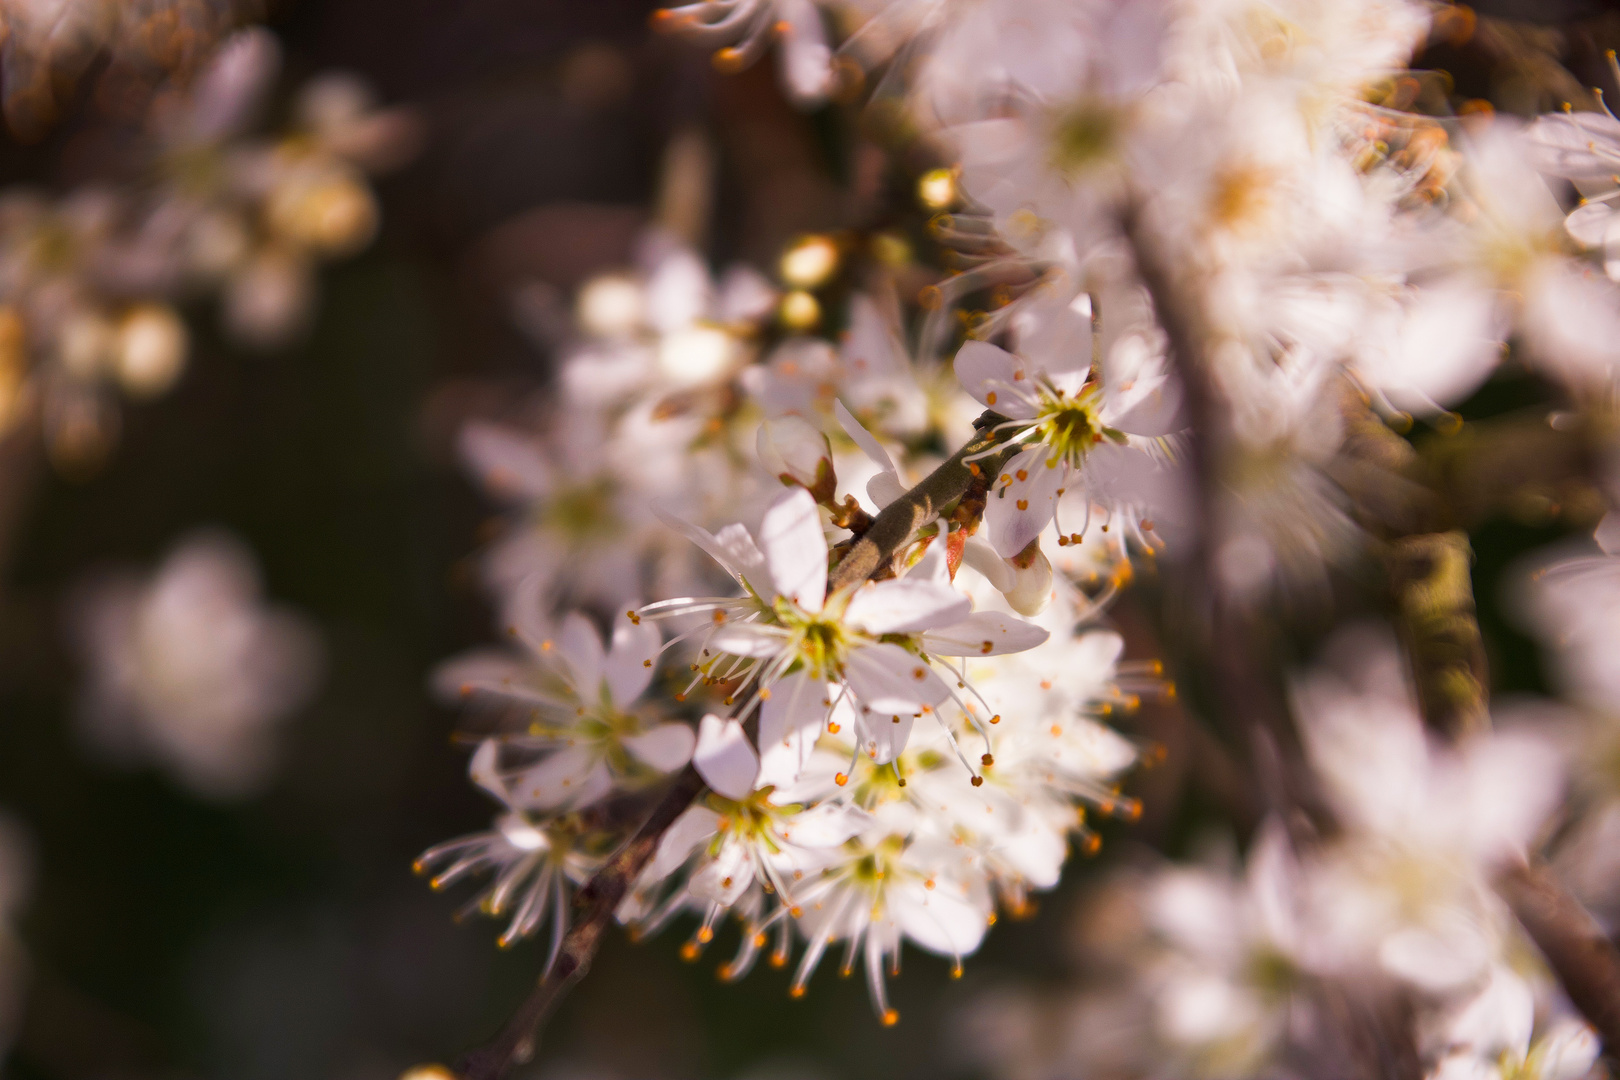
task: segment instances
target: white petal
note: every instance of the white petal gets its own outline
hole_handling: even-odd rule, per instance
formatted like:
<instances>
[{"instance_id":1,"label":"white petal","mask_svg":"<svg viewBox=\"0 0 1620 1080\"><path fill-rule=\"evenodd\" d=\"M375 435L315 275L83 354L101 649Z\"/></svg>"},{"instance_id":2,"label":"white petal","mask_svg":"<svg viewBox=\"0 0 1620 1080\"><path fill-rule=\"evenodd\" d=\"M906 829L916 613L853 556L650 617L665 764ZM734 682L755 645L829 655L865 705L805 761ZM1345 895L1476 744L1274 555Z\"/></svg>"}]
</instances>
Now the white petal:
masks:
<instances>
[{"instance_id":1,"label":"white petal","mask_svg":"<svg viewBox=\"0 0 1620 1080\"><path fill-rule=\"evenodd\" d=\"M711 636L706 647L711 651L746 657L767 657L775 655L782 651L785 639L784 633L779 629L756 623L735 622L723 624Z\"/></svg>"},{"instance_id":2,"label":"white petal","mask_svg":"<svg viewBox=\"0 0 1620 1080\"><path fill-rule=\"evenodd\" d=\"M720 816L708 807L694 804L682 813L664 834L645 873L653 880L661 880L681 867L697 847L717 833Z\"/></svg>"},{"instance_id":3,"label":"white petal","mask_svg":"<svg viewBox=\"0 0 1620 1080\"><path fill-rule=\"evenodd\" d=\"M1601 248L1608 237L1610 222L1615 216L1615 210L1611 204L1604 202L1592 202L1579 207L1566 216L1565 227L1571 237L1584 246L1590 248Z\"/></svg>"},{"instance_id":4,"label":"white petal","mask_svg":"<svg viewBox=\"0 0 1620 1080\"><path fill-rule=\"evenodd\" d=\"M906 571L904 579L910 581L927 581L947 588L951 587L951 577L947 559L945 544L940 541L930 544L922 557L911 568Z\"/></svg>"},{"instance_id":5,"label":"white petal","mask_svg":"<svg viewBox=\"0 0 1620 1080\"><path fill-rule=\"evenodd\" d=\"M453 658L443 663L433 672L432 683L435 694L447 703L454 703L474 694L487 694L521 701L525 703L567 707L567 703L534 687L530 682L531 666L508 654L490 650L479 650Z\"/></svg>"},{"instance_id":6,"label":"white petal","mask_svg":"<svg viewBox=\"0 0 1620 1080\"><path fill-rule=\"evenodd\" d=\"M783 837L799 847L829 848L841 845L871 824L872 818L869 813L853 805L829 802L819 804L792 817L782 830Z\"/></svg>"},{"instance_id":7,"label":"white petal","mask_svg":"<svg viewBox=\"0 0 1620 1080\"><path fill-rule=\"evenodd\" d=\"M825 596L828 551L818 510L813 497L804 488L796 488L780 495L765 513L761 526L760 542L777 594L792 600L807 611L816 612L821 609Z\"/></svg>"},{"instance_id":8,"label":"white petal","mask_svg":"<svg viewBox=\"0 0 1620 1080\"><path fill-rule=\"evenodd\" d=\"M486 487L497 497L514 501L544 498L553 491L552 467L532 438L508 428L484 422L471 422L463 428L459 441L460 451Z\"/></svg>"},{"instance_id":9,"label":"white petal","mask_svg":"<svg viewBox=\"0 0 1620 1080\"><path fill-rule=\"evenodd\" d=\"M857 725L860 752L867 755L877 765L887 764L897 758L905 749L916 720L914 711L902 709L897 711L866 712L860 713Z\"/></svg>"},{"instance_id":10,"label":"white petal","mask_svg":"<svg viewBox=\"0 0 1620 1080\"><path fill-rule=\"evenodd\" d=\"M959 956L973 952L981 942L988 927L988 910L975 902L947 878L928 890L919 882L907 882L905 886L892 890L889 897L891 914L905 936L924 949L944 955Z\"/></svg>"},{"instance_id":11,"label":"white petal","mask_svg":"<svg viewBox=\"0 0 1620 1080\"><path fill-rule=\"evenodd\" d=\"M991 611L974 612L950 626L923 634L924 648L930 652L946 656L995 655L1025 651L1044 643L1050 636L1047 630L1017 618Z\"/></svg>"},{"instance_id":12,"label":"white petal","mask_svg":"<svg viewBox=\"0 0 1620 1080\"><path fill-rule=\"evenodd\" d=\"M765 559L741 525L729 525L714 534L675 515L654 502L651 509L659 519L701 548L735 579L741 581L744 576L762 567Z\"/></svg>"},{"instance_id":13,"label":"white petal","mask_svg":"<svg viewBox=\"0 0 1620 1080\"><path fill-rule=\"evenodd\" d=\"M845 406L841 400L834 399L834 414L841 427L866 455L872 461L885 473L896 474L897 469L891 457L876 439Z\"/></svg>"},{"instance_id":14,"label":"white petal","mask_svg":"<svg viewBox=\"0 0 1620 1080\"><path fill-rule=\"evenodd\" d=\"M486 739L479 745L469 764L469 777L473 783L504 803L509 801L505 783L498 773L499 743L497 739Z\"/></svg>"},{"instance_id":15,"label":"white petal","mask_svg":"<svg viewBox=\"0 0 1620 1080\"><path fill-rule=\"evenodd\" d=\"M782 677L771 689L771 697L761 703L759 737L762 752L767 752L778 743L785 743L807 727L814 733L828 712L828 706L824 704L830 691L827 683L811 678L801 671Z\"/></svg>"},{"instance_id":16,"label":"white petal","mask_svg":"<svg viewBox=\"0 0 1620 1080\"><path fill-rule=\"evenodd\" d=\"M1016 583L1014 571L1010 564L981 536L975 535L968 538L963 549L962 563L982 575L997 591L1005 593L1013 588Z\"/></svg>"},{"instance_id":17,"label":"white petal","mask_svg":"<svg viewBox=\"0 0 1620 1080\"><path fill-rule=\"evenodd\" d=\"M1043 531L1054 515L1056 491L1065 484L1071 473L1066 464L1049 465L1048 451L1043 447L1037 446L1016 455L1004 466L1001 475L1010 478L1005 484L998 477L988 501L986 519L991 543L998 553L1010 558L1018 554Z\"/></svg>"},{"instance_id":18,"label":"white petal","mask_svg":"<svg viewBox=\"0 0 1620 1080\"><path fill-rule=\"evenodd\" d=\"M853 649L846 660L846 674L849 687L862 705L876 713L889 714L910 714L937 705L949 696L949 690L927 663L897 645L882 643Z\"/></svg>"},{"instance_id":19,"label":"white petal","mask_svg":"<svg viewBox=\"0 0 1620 1080\"><path fill-rule=\"evenodd\" d=\"M728 798L739 800L746 797L753 788L759 769L759 758L736 719L722 720L713 714L708 714L701 721L696 748L693 754L693 764L710 788Z\"/></svg>"},{"instance_id":20,"label":"white petal","mask_svg":"<svg viewBox=\"0 0 1620 1080\"><path fill-rule=\"evenodd\" d=\"M670 772L685 765L692 757L696 740L692 729L685 724L671 722L659 725L640 735L627 737L622 740L626 749L644 763L661 772Z\"/></svg>"},{"instance_id":21,"label":"white petal","mask_svg":"<svg viewBox=\"0 0 1620 1080\"><path fill-rule=\"evenodd\" d=\"M907 489L896 473L879 471L867 481L866 490L869 497L878 509L882 510L905 494Z\"/></svg>"},{"instance_id":22,"label":"white petal","mask_svg":"<svg viewBox=\"0 0 1620 1080\"><path fill-rule=\"evenodd\" d=\"M948 626L961 620L971 612L971 600L953 588L927 579L908 578L884 581L861 587L850 600L843 622L876 635L891 633L913 633Z\"/></svg>"},{"instance_id":23,"label":"white petal","mask_svg":"<svg viewBox=\"0 0 1620 1080\"><path fill-rule=\"evenodd\" d=\"M833 81L832 54L817 6L809 0L777 0L778 35L781 51L780 73L784 87L792 100L801 105L814 105L825 99Z\"/></svg>"},{"instance_id":24,"label":"white petal","mask_svg":"<svg viewBox=\"0 0 1620 1080\"><path fill-rule=\"evenodd\" d=\"M1593 1030L1584 1023L1577 1020L1565 1020L1557 1025L1537 1042L1533 1055L1539 1060L1540 1070L1534 1074L1541 1080L1579 1080L1587 1075L1596 1061L1601 1049L1601 1045Z\"/></svg>"},{"instance_id":25,"label":"white petal","mask_svg":"<svg viewBox=\"0 0 1620 1080\"><path fill-rule=\"evenodd\" d=\"M546 810L584 806L606 795L612 789L612 778L607 766L593 750L583 747L569 747L551 754L517 778L512 785L513 802L518 806Z\"/></svg>"},{"instance_id":26,"label":"white petal","mask_svg":"<svg viewBox=\"0 0 1620 1080\"><path fill-rule=\"evenodd\" d=\"M571 611L564 619L554 639L555 653L563 662L577 692L582 700L593 703L600 692L605 658L601 640L593 624L584 615Z\"/></svg>"},{"instance_id":27,"label":"white petal","mask_svg":"<svg viewBox=\"0 0 1620 1080\"><path fill-rule=\"evenodd\" d=\"M509 632L533 651L540 650L543 642L552 636L553 630L547 617L548 604L545 597L552 580L551 574L531 573L523 577L509 595L501 610L502 618Z\"/></svg>"},{"instance_id":28,"label":"white petal","mask_svg":"<svg viewBox=\"0 0 1620 1080\"><path fill-rule=\"evenodd\" d=\"M655 674L655 665L661 642L661 636L655 623L644 619L638 624L632 621L627 614L621 613L616 620L611 647L604 661L604 672L612 703L622 710L634 702L645 690Z\"/></svg>"},{"instance_id":29,"label":"white petal","mask_svg":"<svg viewBox=\"0 0 1620 1080\"><path fill-rule=\"evenodd\" d=\"M983 341L969 340L963 344L955 359L955 372L964 389L973 397L998 413L1011 419L1032 419L1037 413L1027 396L1033 383L1025 362L1003 349Z\"/></svg>"}]
</instances>

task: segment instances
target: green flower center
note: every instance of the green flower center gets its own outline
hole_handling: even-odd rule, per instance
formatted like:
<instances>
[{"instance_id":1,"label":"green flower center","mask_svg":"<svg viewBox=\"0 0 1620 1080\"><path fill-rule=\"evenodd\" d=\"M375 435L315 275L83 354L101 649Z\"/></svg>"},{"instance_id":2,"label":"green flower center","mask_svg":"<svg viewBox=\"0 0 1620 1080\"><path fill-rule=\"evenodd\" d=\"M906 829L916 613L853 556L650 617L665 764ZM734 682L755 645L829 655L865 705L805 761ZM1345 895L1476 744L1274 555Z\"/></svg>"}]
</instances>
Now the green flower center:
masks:
<instances>
[{"instance_id":1,"label":"green flower center","mask_svg":"<svg viewBox=\"0 0 1620 1080\"><path fill-rule=\"evenodd\" d=\"M1124 121L1122 110L1100 101L1084 101L1068 109L1058 118L1052 137L1051 163L1056 170L1071 176L1089 170L1113 156Z\"/></svg>"},{"instance_id":2,"label":"green flower center","mask_svg":"<svg viewBox=\"0 0 1620 1080\"><path fill-rule=\"evenodd\" d=\"M1049 449L1048 463L1053 465L1063 461L1078 468L1093 447L1105 440L1123 443L1126 437L1120 432L1105 425L1101 419L1102 397L1100 387L1092 382L1072 398L1059 391L1045 389L1041 390L1041 409L1035 423L1039 441Z\"/></svg>"},{"instance_id":3,"label":"green flower center","mask_svg":"<svg viewBox=\"0 0 1620 1080\"><path fill-rule=\"evenodd\" d=\"M562 489L546 503L540 513L540 521L577 543L605 536L615 535L621 531L621 524L614 505L614 491L612 486L604 481Z\"/></svg>"}]
</instances>

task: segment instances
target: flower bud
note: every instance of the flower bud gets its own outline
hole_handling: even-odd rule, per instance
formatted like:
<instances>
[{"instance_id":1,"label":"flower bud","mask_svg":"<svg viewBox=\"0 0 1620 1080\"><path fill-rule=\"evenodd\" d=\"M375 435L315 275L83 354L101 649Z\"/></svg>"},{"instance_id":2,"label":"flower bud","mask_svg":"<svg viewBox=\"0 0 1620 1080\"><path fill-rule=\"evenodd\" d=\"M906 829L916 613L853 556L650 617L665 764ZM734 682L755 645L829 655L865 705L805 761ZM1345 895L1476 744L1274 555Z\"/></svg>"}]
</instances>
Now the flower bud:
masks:
<instances>
[{"instance_id":1,"label":"flower bud","mask_svg":"<svg viewBox=\"0 0 1620 1080\"><path fill-rule=\"evenodd\" d=\"M831 459L830 445L825 435L805 420L795 415L766 420L760 427L757 439L757 453L766 468L788 486L799 485L809 490L818 503L829 503L835 498L836 476Z\"/></svg>"},{"instance_id":2,"label":"flower bud","mask_svg":"<svg viewBox=\"0 0 1620 1080\"><path fill-rule=\"evenodd\" d=\"M1044 610L1051 598L1052 592L1053 571L1050 563L1042 551L1038 538L1007 562L1013 573L1012 588L1003 590L1007 603L1022 616L1031 617Z\"/></svg>"}]
</instances>

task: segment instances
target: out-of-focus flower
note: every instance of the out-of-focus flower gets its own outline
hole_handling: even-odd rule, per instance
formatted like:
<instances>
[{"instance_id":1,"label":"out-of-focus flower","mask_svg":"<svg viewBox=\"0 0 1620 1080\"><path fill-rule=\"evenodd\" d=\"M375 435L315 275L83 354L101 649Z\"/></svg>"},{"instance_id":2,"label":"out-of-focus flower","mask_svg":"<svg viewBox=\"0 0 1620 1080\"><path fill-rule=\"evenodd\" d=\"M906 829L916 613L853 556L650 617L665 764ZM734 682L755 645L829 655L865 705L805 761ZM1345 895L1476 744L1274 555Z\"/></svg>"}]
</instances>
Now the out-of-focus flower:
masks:
<instances>
[{"instance_id":1,"label":"out-of-focus flower","mask_svg":"<svg viewBox=\"0 0 1620 1080\"><path fill-rule=\"evenodd\" d=\"M265 604L253 555L239 542L224 533L204 532L183 540L149 579L125 573L87 582L72 612L74 636L88 670L79 710L82 734L93 745L119 762L155 764L206 799L232 799L251 795L269 782L276 762L279 724L308 700L316 688L320 653L318 638L305 619L284 608Z\"/></svg>"},{"instance_id":2,"label":"out-of-focus flower","mask_svg":"<svg viewBox=\"0 0 1620 1080\"><path fill-rule=\"evenodd\" d=\"M496 751L481 751L480 775L497 778L508 801L525 808L550 813L586 807L616 790L634 790L686 764L693 754L694 734L687 724L664 720L650 702L639 701L652 683L661 642L655 625L620 613L607 649L587 617L572 611L554 627L541 622L543 579L531 579L515 595L512 634L523 644L526 656L479 651L445 663L434 676L441 695L451 700L481 698L522 710L528 718L521 732L495 736ZM521 757L521 765L506 759Z\"/></svg>"}]
</instances>

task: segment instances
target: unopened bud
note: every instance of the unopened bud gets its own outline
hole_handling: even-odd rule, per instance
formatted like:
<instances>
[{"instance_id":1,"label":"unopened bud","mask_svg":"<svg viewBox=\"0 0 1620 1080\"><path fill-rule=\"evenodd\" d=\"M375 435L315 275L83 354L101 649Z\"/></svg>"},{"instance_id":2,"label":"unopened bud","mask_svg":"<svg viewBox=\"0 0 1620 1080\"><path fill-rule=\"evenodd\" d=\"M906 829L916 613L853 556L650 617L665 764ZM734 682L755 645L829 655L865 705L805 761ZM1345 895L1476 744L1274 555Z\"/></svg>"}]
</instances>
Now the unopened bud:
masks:
<instances>
[{"instance_id":1,"label":"unopened bud","mask_svg":"<svg viewBox=\"0 0 1620 1080\"><path fill-rule=\"evenodd\" d=\"M757 452L764 466L785 484L802 486L809 490L818 503L830 504L835 497L836 476L831 459L830 445L825 435L805 420L795 415L764 421L759 430L757 440Z\"/></svg>"},{"instance_id":2,"label":"unopened bud","mask_svg":"<svg viewBox=\"0 0 1620 1080\"><path fill-rule=\"evenodd\" d=\"M1027 617L1036 615L1046 607L1051 598L1053 575L1051 564L1041 550L1038 538L1007 562L1013 573L1012 588L1003 590L1007 603L1018 613Z\"/></svg>"}]
</instances>

